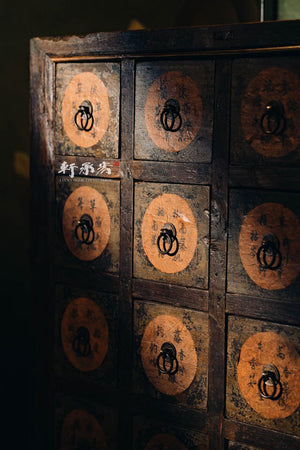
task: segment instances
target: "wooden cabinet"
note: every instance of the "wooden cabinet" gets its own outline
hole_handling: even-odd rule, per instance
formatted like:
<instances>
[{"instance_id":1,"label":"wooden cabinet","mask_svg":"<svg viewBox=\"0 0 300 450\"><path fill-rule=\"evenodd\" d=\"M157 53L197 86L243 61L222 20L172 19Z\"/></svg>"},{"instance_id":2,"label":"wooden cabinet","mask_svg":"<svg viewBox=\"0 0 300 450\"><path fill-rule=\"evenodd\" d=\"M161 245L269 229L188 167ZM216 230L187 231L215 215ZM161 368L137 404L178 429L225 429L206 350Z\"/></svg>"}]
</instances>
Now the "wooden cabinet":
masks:
<instances>
[{"instance_id":1,"label":"wooden cabinet","mask_svg":"<svg viewBox=\"0 0 300 450\"><path fill-rule=\"evenodd\" d=\"M32 174L32 314L36 339L35 358L35 429L32 449L109 449L148 450L157 448L185 450L206 449L255 449L266 450L299 448L300 442L300 307L300 170L299 166L300 76L299 21L172 30L101 33L65 39L36 38L31 41Z\"/></svg>"}]
</instances>

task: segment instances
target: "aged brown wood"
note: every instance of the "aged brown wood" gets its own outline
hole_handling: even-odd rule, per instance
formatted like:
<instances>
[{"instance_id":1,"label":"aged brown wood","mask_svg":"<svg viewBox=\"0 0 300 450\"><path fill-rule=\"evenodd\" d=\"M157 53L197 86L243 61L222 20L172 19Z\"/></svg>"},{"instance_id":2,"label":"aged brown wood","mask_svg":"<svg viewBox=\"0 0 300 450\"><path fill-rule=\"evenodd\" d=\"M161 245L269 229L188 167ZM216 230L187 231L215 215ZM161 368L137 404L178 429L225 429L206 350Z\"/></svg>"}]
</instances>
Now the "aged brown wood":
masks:
<instances>
[{"instance_id":1,"label":"aged brown wood","mask_svg":"<svg viewBox=\"0 0 300 450\"><path fill-rule=\"evenodd\" d=\"M299 384L299 328L248 319L230 315L228 323L227 370L226 416L240 421L251 423L298 436L300 436L300 426L299 401L300 397ZM258 375L262 368L261 365L268 364L278 365L282 387L282 396L274 400L264 399L266 407L261 404L257 407L255 392L259 399ZM244 358L249 357L244 355L243 344L245 350L251 353L249 363L245 365ZM245 371L249 367L249 382L245 384ZM250 351L247 345L247 340L251 338L252 343ZM275 420L284 415L286 420ZM268 352L268 345L272 347ZM246 393L247 399L242 395ZM274 405L269 404L274 402Z\"/></svg>"},{"instance_id":2,"label":"aged brown wood","mask_svg":"<svg viewBox=\"0 0 300 450\"><path fill-rule=\"evenodd\" d=\"M237 365L235 349L253 335L260 333L272 333L290 340L299 334L299 277L293 279L289 286L276 292L256 285L245 270L239 254L239 237L245 216L262 203L278 203L293 212L295 224L300 217L299 202L300 180L296 148L281 156L260 155L246 140L240 118L243 93L250 87L250 103L255 108L250 81L274 67L299 75L299 21L291 22L216 26L190 29L93 34L81 37L34 39L31 44L32 144L32 248L33 322L37 337L34 360L36 365L36 429L32 449L59 449L59 436L64 419L71 411L83 409L96 418L107 437L109 448L143 448L158 434L175 436L186 447L221 449L238 445L242 448L271 449L299 448L298 428L299 410L282 419L258 419L240 395L241 408L229 402L232 385L237 390L238 380L231 361ZM159 316L174 317L183 323L196 341L195 350L205 349L202 378L175 396L158 393L145 375L135 339L134 304L148 309L149 322ZM183 199L193 212L199 236L189 277L186 268L172 274L157 269L144 249L140 247L141 261L137 260L137 245L142 245L142 219L151 202L151 191L157 197L165 193ZM193 139L185 148L159 149L157 138L149 137L144 117L144 109L151 85L156 93L155 80L168 81L170 73L182 81L190 78L199 90L202 104L194 115L201 124ZM115 220L107 247L94 262L80 260L69 251L64 241L61 222L66 195L80 186L89 186L104 195ZM68 304L76 298L91 298L104 312L112 340L102 364L95 370L81 371L72 365L62 350L59 333L61 320ZM76 143L66 133L61 119L62 109L67 109L75 117L77 107L62 101L73 77L107 73L114 71L108 89L114 116L112 122L94 146L86 147L84 140ZM244 330L234 334L231 327L233 317L251 324L248 335ZM137 334L140 342L146 326L144 322ZM287 129L291 132L292 115L287 115ZM201 245L206 249L199 260L197 252ZM69 180L62 191L59 179ZM292 106L290 97L284 104L284 110ZM193 322L186 326L187 312ZM155 101L149 96L147 106ZM227 397L227 410L225 414L225 393ZM243 103L242 111L250 107ZM55 189L58 202L55 208ZM228 376L225 380L226 360ZM169 192L162 191L167 185Z\"/></svg>"}]
</instances>

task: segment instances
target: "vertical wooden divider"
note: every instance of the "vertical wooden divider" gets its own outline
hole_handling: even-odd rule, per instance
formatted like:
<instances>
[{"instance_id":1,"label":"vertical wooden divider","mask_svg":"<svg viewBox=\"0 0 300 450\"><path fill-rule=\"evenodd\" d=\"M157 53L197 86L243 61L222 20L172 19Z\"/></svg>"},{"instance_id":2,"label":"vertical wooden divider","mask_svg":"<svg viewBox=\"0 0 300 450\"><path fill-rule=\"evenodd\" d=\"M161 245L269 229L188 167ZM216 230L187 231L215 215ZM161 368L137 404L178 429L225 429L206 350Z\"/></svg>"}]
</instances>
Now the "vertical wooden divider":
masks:
<instances>
[{"instance_id":1,"label":"vertical wooden divider","mask_svg":"<svg viewBox=\"0 0 300 450\"><path fill-rule=\"evenodd\" d=\"M133 207L134 183L129 168L133 158L134 112L134 94L135 64L134 60L127 59L122 61L121 68L121 94L120 125L121 133L120 144L121 158L125 171L121 179L120 220L121 239L120 244L120 308L119 331L119 382L121 397L119 400L120 409L119 414L120 425L119 430L119 448L132 448L131 436L132 434L131 411L131 400L130 396L131 392L132 366L132 307L133 309L131 293L132 276L133 220Z\"/></svg>"},{"instance_id":2,"label":"vertical wooden divider","mask_svg":"<svg viewBox=\"0 0 300 450\"><path fill-rule=\"evenodd\" d=\"M228 204L228 159L229 137L230 101L231 61L221 58L216 60L215 73L215 93L213 143L212 179L211 196L211 222L209 286L210 291L209 304L209 329L210 341L209 345L208 394L208 410L211 424L210 437L210 449L215 450L223 448L224 441L223 430L223 421L225 378L225 300L226 278Z\"/></svg>"}]
</instances>

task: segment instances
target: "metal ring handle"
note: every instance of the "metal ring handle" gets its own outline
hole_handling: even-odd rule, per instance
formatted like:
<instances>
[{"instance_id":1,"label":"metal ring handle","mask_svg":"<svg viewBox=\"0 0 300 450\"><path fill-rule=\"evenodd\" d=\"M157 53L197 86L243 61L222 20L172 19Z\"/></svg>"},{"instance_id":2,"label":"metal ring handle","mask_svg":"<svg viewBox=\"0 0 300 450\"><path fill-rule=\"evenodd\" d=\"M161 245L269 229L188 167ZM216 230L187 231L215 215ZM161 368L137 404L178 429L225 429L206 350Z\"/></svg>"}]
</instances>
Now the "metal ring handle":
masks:
<instances>
[{"instance_id":1,"label":"metal ring handle","mask_svg":"<svg viewBox=\"0 0 300 450\"><path fill-rule=\"evenodd\" d=\"M272 135L280 134L284 131L286 124L286 120L284 114L284 109L282 103L279 101L272 100L265 106L265 111L261 117L260 124L262 130L265 134Z\"/></svg>"},{"instance_id":2,"label":"metal ring handle","mask_svg":"<svg viewBox=\"0 0 300 450\"><path fill-rule=\"evenodd\" d=\"M160 233L157 239L157 246L160 253L164 255L173 256L178 252L179 248L179 244L178 240L176 236L177 234L176 229L174 225L170 223L167 223L161 228ZM175 248L172 246L175 245Z\"/></svg>"},{"instance_id":3,"label":"metal ring handle","mask_svg":"<svg viewBox=\"0 0 300 450\"><path fill-rule=\"evenodd\" d=\"M179 365L178 362L176 355L176 350L175 346L171 343L167 342L165 342L162 346L159 354L156 361L156 364L160 373L171 375L175 375L177 373ZM170 366L168 369L167 364L167 362ZM161 363L161 359L162 361L162 366ZM175 362L175 367L174 365Z\"/></svg>"},{"instance_id":4,"label":"metal ring handle","mask_svg":"<svg viewBox=\"0 0 300 450\"><path fill-rule=\"evenodd\" d=\"M95 233L93 227L93 221L90 215L87 214L83 214L85 215L82 215L75 228L75 236L77 240L83 244L90 245L92 244L95 238ZM78 234L80 228L81 232L81 236L80 238Z\"/></svg>"},{"instance_id":5,"label":"metal ring handle","mask_svg":"<svg viewBox=\"0 0 300 450\"><path fill-rule=\"evenodd\" d=\"M258 388L261 396L266 399L272 400L276 400L281 396L282 392L282 385L280 381L276 376L276 374L272 371L266 371L265 373L264 371L258 383ZM268 393L267 388L267 386L272 386L272 389L271 393ZM279 390L278 392L278 388L279 386Z\"/></svg>"},{"instance_id":6,"label":"metal ring handle","mask_svg":"<svg viewBox=\"0 0 300 450\"><path fill-rule=\"evenodd\" d=\"M282 261L282 256L280 250L280 244L279 240L276 235L270 233L263 236L262 243L257 252L257 260L260 266L266 269L274 270L278 269L281 265ZM272 257L271 261L267 261L267 256Z\"/></svg>"},{"instance_id":7,"label":"metal ring handle","mask_svg":"<svg viewBox=\"0 0 300 450\"><path fill-rule=\"evenodd\" d=\"M174 99L170 99L165 102L165 104L163 110L160 117L161 124L165 131L176 132L181 128L182 124L182 118L180 114L180 106L178 101ZM177 123L177 126L175 126L175 123Z\"/></svg>"},{"instance_id":8,"label":"metal ring handle","mask_svg":"<svg viewBox=\"0 0 300 450\"><path fill-rule=\"evenodd\" d=\"M87 132L91 130L94 124L93 109L92 105L88 100L84 100L80 106L79 107L74 117L74 121L77 128L81 131L85 131Z\"/></svg>"},{"instance_id":9,"label":"metal ring handle","mask_svg":"<svg viewBox=\"0 0 300 450\"><path fill-rule=\"evenodd\" d=\"M85 327L80 327L77 329L77 333L73 340L72 344L72 348L74 352L78 356L85 357L89 356L91 352L90 337L89 330Z\"/></svg>"}]
</instances>

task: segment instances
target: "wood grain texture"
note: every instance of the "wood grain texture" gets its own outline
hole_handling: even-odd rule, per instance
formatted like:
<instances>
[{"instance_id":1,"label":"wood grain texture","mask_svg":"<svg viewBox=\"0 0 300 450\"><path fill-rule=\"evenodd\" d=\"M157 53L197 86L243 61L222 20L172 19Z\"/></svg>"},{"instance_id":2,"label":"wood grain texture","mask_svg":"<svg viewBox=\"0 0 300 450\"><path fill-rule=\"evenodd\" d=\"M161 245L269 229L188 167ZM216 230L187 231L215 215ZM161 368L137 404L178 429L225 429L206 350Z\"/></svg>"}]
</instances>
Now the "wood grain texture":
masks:
<instances>
[{"instance_id":1,"label":"wood grain texture","mask_svg":"<svg viewBox=\"0 0 300 450\"><path fill-rule=\"evenodd\" d=\"M166 61L158 63L153 61L149 63L138 63L136 72L135 123L135 158L145 160L172 161L180 162L193 160L195 162L211 162L212 113L213 95L213 77L214 65L212 61L199 61L198 65L190 61ZM164 130L160 120L161 115L164 109L165 102L171 99L177 101L180 108L180 115L182 123L178 131L174 132ZM181 124L177 116L174 125L174 130Z\"/></svg>"},{"instance_id":2,"label":"wood grain texture","mask_svg":"<svg viewBox=\"0 0 300 450\"><path fill-rule=\"evenodd\" d=\"M77 287L57 286L56 302L55 341L54 367L56 376L78 383L82 381L95 383L101 385L117 386L118 359L118 337L117 328L119 312L118 296L101 292L96 293L88 289L81 289ZM85 358L82 353L78 355L74 349L73 343L77 335L78 327L86 327L90 334L91 352ZM83 302L77 300L82 298L87 299Z\"/></svg>"},{"instance_id":3,"label":"wood grain texture","mask_svg":"<svg viewBox=\"0 0 300 450\"><path fill-rule=\"evenodd\" d=\"M80 267L107 272L118 273L119 269L119 241L120 219L120 186L118 181L110 180L79 178L62 177L58 176L56 180L57 216L56 214L57 236L57 264L72 267ZM96 259L88 260L84 261L82 257L80 247L76 253L76 257L71 253L63 237L66 232L63 231L64 217L64 212L70 195L75 198L77 206L74 210L74 216L79 220L82 214L92 214L92 204L83 198L80 201L75 194L80 191L76 189L85 189L90 188L98 192L100 197L104 201L109 214L110 228L110 233L105 247ZM76 240L75 235L75 225L72 218L68 222L68 235L73 242L72 250ZM90 247L94 257L97 253L97 247L92 243ZM82 252L89 252L84 248ZM95 224L98 221L95 215ZM102 220L100 213L100 225ZM88 246L84 243L83 246Z\"/></svg>"},{"instance_id":4,"label":"wood grain texture","mask_svg":"<svg viewBox=\"0 0 300 450\"><path fill-rule=\"evenodd\" d=\"M179 308L136 300L134 307L135 352L134 361L134 388L135 392L164 400L172 404L179 404L194 408L205 409L207 400L207 369L208 347L208 329L207 316L205 313ZM144 371L141 358L143 349L143 337L147 326L152 320L162 315L170 315L176 320L182 322L192 337L197 356L197 367L194 378L188 388L181 393L174 395L166 395L159 392L149 381ZM178 348L178 355L184 359L190 357L180 353L181 333L180 329L172 330L168 330L169 324L167 326L156 330L163 334L166 341L175 343ZM169 387L168 392L172 391L172 385L174 381L177 382L177 374L169 377L166 373L162 375ZM156 360L160 349L154 345L150 345L151 358ZM183 374L183 381L186 376Z\"/></svg>"},{"instance_id":5,"label":"wood grain texture","mask_svg":"<svg viewBox=\"0 0 300 450\"><path fill-rule=\"evenodd\" d=\"M256 256L261 244L262 236L258 233L261 226L266 233L278 233L283 256L282 268L271 275L280 281L281 271L289 269L289 263L297 267L298 253L288 264L286 258L290 251L284 249L288 249L289 242L295 242L294 247L297 248L299 244L298 237L298 224L300 211L299 208L300 202L297 194L286 194L278 192L271 192L240 190L231 190L230 198L231 210L229 220L228 261L228 276L227 289L229 292L253 295L260 297L272 298L288 302L296 299L299 292L299 285L300 281L293 267L292 272L294 274L290 280L290 284L282 282L276 282L274 289L268 289L266 283L259 279L266 280L271 276L267 273L260 275L258 271L260 266ZM271 204L274 197L281 207L271 208L273 213L266 211L266 214L260 214L259 220L263 223L255 221L249 228L245 226L247 243L242 242L242 251L240 248L240 239L244 240L243 224L247 225L248 221L247 216L251 216L251 211L260 211L264 204ZM256 282L250 278L242 263L244 257L244 253L240 256L241 251L243 252L248 251L249 257L258 269L255 278ZM277 211L286 211L285 207L292 212L288 214L294 219L286 219L286 225L284 225L284 214L280 222ZM274 224L273 217L278 219L278 223ZM289 226L293 230L290 234L289 230ZM254 253L254 258L249 255ZM291 244L290 249L294 248ZM263 225L266 219L266 225Z\"/></svg>"},{"instance_id":6,"label":"wood grain texture","mask_svg":"<svg viewBox=\"0 0 300 450\"><path fill-rule=\"evenodd\" d=\"M209 217L209 187L140 183L135 185L135 216L134 245L134 267L133 271L136 278L142 278L204 288L208 287L208 253L209 239L208 235ZM173 222L177 228L179 247L178 252L173 256L160 254L156 244L162 228L166 222ZM188 209L191 213L191 219L186 219L189 226L192 216L197 226L197 247L190 240L188 227L183 226L187 214L185 208L176 203L166 202L166 206L160 207L159 205L155 207L155 214L151 212L152 204L156 205L157 199L162 199L164 195L178 196L183 205L187 204ZM177 262L183 264L186 253L191 249L192 253L184 265L176 273ZM158 268L154 267L159 257L166 266L167 270L160 264ZM148 247L145 243L145 239L150 239ZM151 221L145 224L145 217ZM165 273L168 269L176 272ZM145 251L149 253L150 259ZM169 264L171 268L167 269Z\"/></svg>"},{"instance_id":7,"label":"wood grain texture","mask_svg":"<svg viewBox=\"0 0 300 450\"><path fill-rule=\"evenodd\" d=\"M118 158L119 152L119 135L120 67L118 63L87 63L75 64L57 64L56 85L56 121L55 125L56 141L56 153L62 155L85 156L95 156L105 158ZM94 123L88 121L88 128L92 125L91 131L79 130L75 122L75 115L83 101L88 101L92 104Z\"/></svg>"},{"instance_id":8,"label":"wood grain texture","mask_svg":"<svg viewBox=\"0 0 300 450\"><path fill-rule=\"evenodd\" d=\"M280 165L288 166L299 165L299 139L296 125L300 119L299 110L300 99L298 93L300 80L299 76L300 72L298 57L282 57L280 58L266 58L238 60L233 62L231 141L231 163L236 164L273 166ZM267 105L272 100L279 101L283 104L286 125L282 133L274 135L264 133L260 125L261 119Z\"/></svg>"},{"instance_id":9,"label":"wood grain texture","mask_svg":"<svg viewBox=\"0 0 300 450\"><path fill-rule=\"evenodd\" d=\"M238 365L241 357L242 347L251 336L259 335L269 336L269 333L277 334L279 339L287 341L295 348L293 355L296 356L298 351L298 362L299 360L299 328L253 320L234 316L230 316L228 322L227 371L226 400L226 413L227 417L246 422L298 436L300 435L300 409L299 407L286 418L265 418L261 413L257 413L248 403L242 395L238 381ZM283 386L283 392L286 388L286 395L278 399L278 404L274 404L273 408L278 411L282 408L285 409L285 401L289 402L286 397L288 393L289 376L293 371L293 363L289 366L284 366L281 375ZM275 349L273 343L269 355L266 349L265 357L276 356L278 363L278 358L282 360L280 367L285 363L285 356L284 347L281 342ZM249 381L249 390L258 390L256 376ZM291 398L299 397L299 380L297 380ZM249 374L252 370L251 367L257 368L258 360L254 358L249 364ZM271 400L264 400L267 404ZM267 414L268 404L265 413ZM273 351L277 352L275 356Z\"/></svg>"}]
</instances>

